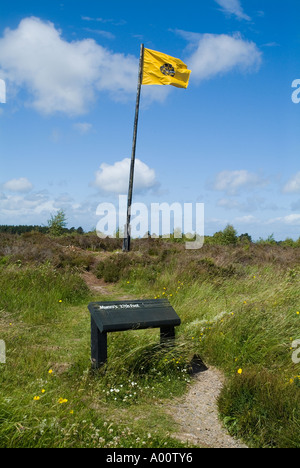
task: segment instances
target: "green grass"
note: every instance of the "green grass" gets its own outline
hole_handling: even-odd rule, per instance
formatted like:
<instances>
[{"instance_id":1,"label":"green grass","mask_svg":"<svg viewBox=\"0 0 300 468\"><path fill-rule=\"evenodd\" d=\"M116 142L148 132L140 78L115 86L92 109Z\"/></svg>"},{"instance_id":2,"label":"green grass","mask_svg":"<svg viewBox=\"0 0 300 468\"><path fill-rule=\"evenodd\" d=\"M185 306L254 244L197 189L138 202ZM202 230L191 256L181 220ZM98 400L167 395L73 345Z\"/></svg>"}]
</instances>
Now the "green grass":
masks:
<instances>
[{"instance_id":1,"label":"green grass","mask_svg":"<svg viewBox=\"0 0 300 468\"><path fill-rule=\"evenodd\" d=\"M159 338L157 330L109 334L109 364L99 372L92 372L90 360L90 316L86 305L93 299L77 272L56 271L50 265L36 268L9 267L1 272L1 294L0 336L6 343L7 362L0 367L0 447L181 447L181 443L171 437L173 425L157 404L162 399L183 393L189 378L183 360L180 346L171 349L158 347Z\"/></svg>"},{"instance_id":2,"label":"green grass","mask_svg":"<svg viewBox=\"0 0 300 468\"><path fill-rule=\"evenodd\" d=\"M224 423L233 435L241 438L253 447L300 447L300 388L299 383L300 365L292 362L292 342L300 337L300 273L299 269L282 268L272 265L258 267L252 266L237 270L233 276L225 277L217 272L212 276L207 275L205 280L182 281L182 272L175 268L160 275L153 291L156 297L168 297L183 321L179 331L179 338L193 344L194 352L201 355L207 365L213 365L223 370L227 378L227 383L223 390L219 403L220 415ZM129 290L138 294L145 290L146 284L141 274L138 281L127 284Z\"/></svg>"},{"instance_id":3,"label":"green grass","mask_svg":"<svg viewBox=\"0 0 300 468\"><path fill-rule=\"evenodd\" d=\"M60 314L62 309L67 305L82 303L88 299L90 295L87 287L83 282L78 273L71 270L61 271L55 269L48 263L35 267L30 266L24 267L19 267L15 265L7 267L0 267L0 310L10 313L14 316L31 323L48 323L56 319Z\"/></svg>"},{"instance_id":4,"label":"green grass","mask_svg":"<svg viewBox=\"0 0 300 468\"><path fill-rule=\"evenodd\" d=\"M116 263L112 254L101 257L101 265L93 270L101 276L117 275L118 283L110 286L111 296L92 297L81 277L78 268L69 269L65 261L61 269L47 261L39 264L12 262L6 257L0 264L0 338L6 342L8 362L0 365L0 447L179 447L183 445L173 437L176 426L164 410L164 405L170 398L183 395L190 381L189 364L195 354L200 355L206 364L222 369L227 379L219 400L220 418L232 435L242 438L250 447L300 447L300 365L292 362L292 342L300 337L300 271L297 265L298 248L261 246L243 248L210 246L198 252L187 253L180 244L169 249L160 244L130 253L129 259L122 261L120 252ZM92 372L90 361L90 320L87 304L93 300L112 300L124 295L140 298L167 297L183 321L177 332L176 347L160 348L158 330L142 330L108 334L108 364L98 372ZM20 251L24 248L18 239Z\"/></svg>"}]
</instances>

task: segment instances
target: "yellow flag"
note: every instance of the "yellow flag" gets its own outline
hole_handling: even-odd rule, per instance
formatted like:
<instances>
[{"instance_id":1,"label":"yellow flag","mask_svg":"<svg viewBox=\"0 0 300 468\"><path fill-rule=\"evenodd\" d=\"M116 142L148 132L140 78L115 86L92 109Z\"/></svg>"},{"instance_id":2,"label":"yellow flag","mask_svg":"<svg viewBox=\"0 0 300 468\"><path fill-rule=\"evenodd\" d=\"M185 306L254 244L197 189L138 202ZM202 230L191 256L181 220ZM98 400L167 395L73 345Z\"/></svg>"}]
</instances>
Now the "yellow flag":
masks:
<instances>
[{"instance_id":1,"label":"yellow flag","mask_svg":"<svg viewBox=\"0 0 300 468\"><path fill-rule=\"evenodd\" d=\"M145 85L170 85L181 88L187 88L191 71L187 69L187 65L178 59L162 53L148 49L144 49L143 77L142 84Z\"/></svg>"}]
</instances>

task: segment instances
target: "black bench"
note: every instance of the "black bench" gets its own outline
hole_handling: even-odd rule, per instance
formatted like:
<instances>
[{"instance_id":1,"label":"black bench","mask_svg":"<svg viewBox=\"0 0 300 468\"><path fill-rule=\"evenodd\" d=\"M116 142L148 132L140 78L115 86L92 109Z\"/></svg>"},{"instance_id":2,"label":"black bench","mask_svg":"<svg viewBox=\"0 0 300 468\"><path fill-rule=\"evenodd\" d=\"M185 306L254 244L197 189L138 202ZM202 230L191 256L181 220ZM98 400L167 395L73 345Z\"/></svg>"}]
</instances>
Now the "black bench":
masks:
<instances>
[{"instance_id":1,"label":"black bench","mask_svg":"<svg viewBox=\"0 0 300 468\"><path fill-rule=\"evenodd\" d=\"M154 328L160 328L161 343L175 339L175 326L179 326L182 322L167 299L156 299L154 300L120 301L112 302L94 302L89 304L88 308L91 315L91 353L92 365L95 370L107 362L107 332L117 332L131 330Z\"/></svg>"}]
</instances>

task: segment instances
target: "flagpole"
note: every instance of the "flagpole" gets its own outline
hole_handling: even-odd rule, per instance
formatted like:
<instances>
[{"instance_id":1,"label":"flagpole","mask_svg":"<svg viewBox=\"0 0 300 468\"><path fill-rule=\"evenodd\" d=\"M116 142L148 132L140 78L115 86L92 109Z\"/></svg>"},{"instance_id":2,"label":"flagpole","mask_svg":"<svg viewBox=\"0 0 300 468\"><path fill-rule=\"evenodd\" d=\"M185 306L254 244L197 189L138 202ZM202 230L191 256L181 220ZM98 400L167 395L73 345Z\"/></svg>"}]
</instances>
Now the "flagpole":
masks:
<instances>
[{"instance_id":1,"label":"flagpole","mask_svg":"<svg viewBox=\"0 0 300 468\"><path fill-rule=\"evenodd\" d=\"M137 93L136 104L134 125L133 138L132 152L131 161L129 183L128 197L127 208L127 218L125 228L123 248L123 251L130 252L130 240L131 230L130 225L133 188L134 171L135 161L136 148L137 136L138 122L139 114L140 98L143 73L144 46L144 44L141 44L140 56L139 69L138 80Z\"/></svg>"}]
</instances>

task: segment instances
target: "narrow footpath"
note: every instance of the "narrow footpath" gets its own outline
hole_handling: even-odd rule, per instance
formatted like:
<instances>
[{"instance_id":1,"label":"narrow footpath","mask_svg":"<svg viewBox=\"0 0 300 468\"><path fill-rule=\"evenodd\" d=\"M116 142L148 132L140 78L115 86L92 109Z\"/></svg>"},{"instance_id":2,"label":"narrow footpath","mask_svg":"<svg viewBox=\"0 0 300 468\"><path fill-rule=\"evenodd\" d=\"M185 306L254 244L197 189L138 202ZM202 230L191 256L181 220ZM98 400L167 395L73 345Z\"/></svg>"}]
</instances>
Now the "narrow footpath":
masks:
<instances>
[{"instance_id":1,"label":"narrow footpath","mask_svg":"<svg viewBox=\"0 0 300 468\"><path fill-rule=\"evenodd\" d=\"M218 397L224 384L224 380L222 374L216 369L210 368L193 376L194 381L191 385L187 394L182 398L174 401L174 404L168 404L167 410L172 416L178 424L178 431L173 436L183 442L188 442L201 447L214 448L248 448L246 445L230 436L219 420L217 403Z\"/></svg>"}]
</instances>

